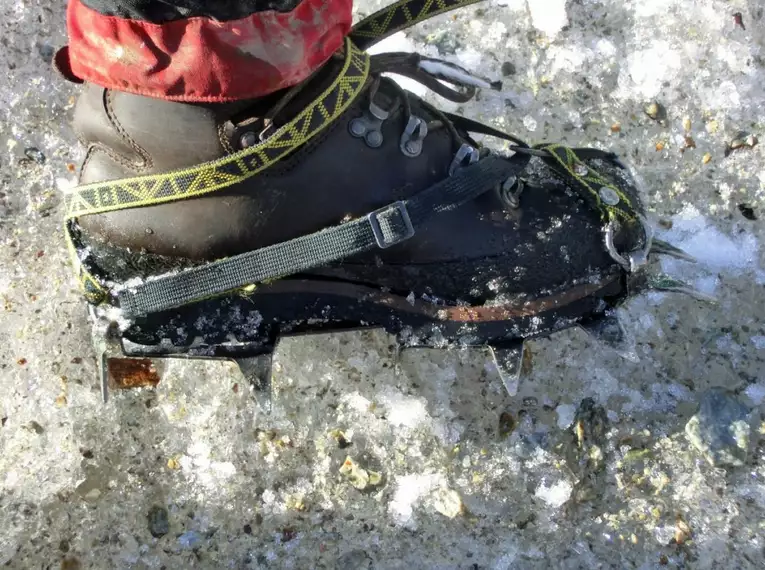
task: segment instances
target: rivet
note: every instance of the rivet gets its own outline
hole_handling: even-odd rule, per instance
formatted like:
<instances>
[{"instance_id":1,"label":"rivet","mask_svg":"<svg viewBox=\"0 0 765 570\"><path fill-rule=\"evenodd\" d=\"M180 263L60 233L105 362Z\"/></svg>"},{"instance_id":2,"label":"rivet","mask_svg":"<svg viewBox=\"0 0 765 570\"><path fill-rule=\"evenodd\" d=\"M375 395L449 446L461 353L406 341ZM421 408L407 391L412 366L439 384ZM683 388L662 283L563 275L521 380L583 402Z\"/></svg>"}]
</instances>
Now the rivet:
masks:
<instances>
[{"instance_id":1,"label":"rivet","mask_svg":"<svg viewBox=\"0 0 765 570\"><path fill-rule=\"evenodd\" d=\"M589 171L587 167L585 165L581 164L577 164L574 169L575 174L579 176L585 176L587 175Z\"/></svg>"},{"instance_id":2,"label":"rivet","mask_svg":"<svg viewBox=\"0 0 765 570\"><path fill-rule=\"evenodd\" d=\"M365 123L361 120L357 119L353 119L349 125L349 129L352 135L358 137L364 136L367 130Z\"/></svg>"},{"instance_id":3,"label":"rivet","mask_svg":"<svg viewBox=\"0 0 765 570\"><path fill-rule=\"evenodd\" d=\"M613 206L619 203L620 199L617 193L612 189L608 187L604 186L600 188L599 193L601 199L605 204Z\"/></svg>"},{"instance_id":4,"label":"rivet","mask_svg":"<svg viewBox=\"0 0 765 570\"><path fill-rule=\"evenodd\" d=\"M242 148L247 148L255 145L257 141L256 133L249 131L242 134L239 141Z\"/></svg>"},{"instance_id":5,"label":"rivet","mask_svg":"<svg viewBox=\"0 0 765 570\"><path fill-rule=\"evenodd\" d=\"M381 146L383 142L383 134L379 131L372 131L366 134L366 141L369 146L373 148L376 148Z\"/></svg>"}]
</instances>

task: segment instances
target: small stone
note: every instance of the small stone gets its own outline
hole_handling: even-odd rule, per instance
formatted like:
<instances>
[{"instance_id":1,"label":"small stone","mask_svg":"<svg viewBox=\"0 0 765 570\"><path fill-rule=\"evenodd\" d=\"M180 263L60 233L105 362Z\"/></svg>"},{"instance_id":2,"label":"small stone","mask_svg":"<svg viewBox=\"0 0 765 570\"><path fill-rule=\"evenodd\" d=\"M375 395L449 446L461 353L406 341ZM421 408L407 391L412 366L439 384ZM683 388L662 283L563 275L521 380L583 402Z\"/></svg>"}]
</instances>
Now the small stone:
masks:
<instances>
[{"instance_id":1,"label":"small stone","mask_svg":"<svg viewBox=\"0 0 765 570\"><path fill-rule=\"evenodd\" d=\"M359 549L347 552L342 555L336 560L335 567L338 570L368 570L372 568L372 560L365 551Z\"/></svg>"},{"instance_id":2,"label":"small stone","mask_svg":"<svg viewBox=\"0 0 765 570\"><path fill-rule=\"evenodd\" d=\"M176 470L180 468L180 464L178 460L174 458L169 458L167 462L167 466L169 469Z\"/></svg>"},{"instance_id":3,"label":"small stone","mask_svg":"<svg viewBox=\"0 0 765 570\"><path fill-rule=\"evenodd\" d=\"M705 153L702 159L703 164L708 164L711 160L712 159L712 155L709 153Z\"/></svg>"},{"instance_id":4,"label":"small stone","mask_svg":"<svg viewBox=\"0 0 765 570\"><path fill-rule=\"evenodd\" d=\"M432 496L433 506L438 512L449 518L454 518L463 512L463 504L460 496L456 491L442 488L437 490Z\"/></svg>"},{"instance_id":5,"label":"small stone","mask_svg":"<svg viewBox=\"0 0 765 570\"><path fill-rule=\"evenodd\" d=\"M55 400L55 405L60 408L66 406L67 404L67 400L66 395L62 394L58 395Z\"/></svg>"},{"instance_id":6,"label":"small stone","mask_svg":"<svg viewBox=\"0 0 765 570\"><path fill-rule=\"evenodd\" d=\"M178 537L178 542L182 548L187 549L193 549L197 547L202 541L202 536L198 533L194 531L187 531Z\"/></svg>"},{"instance_id":7,"label":"small stone","mask_svg":"<svg viewBox=\"0 0 765 570\"><path fill-rule=\"evenodd\" d=\"M61 570L81 570L82 566L81 562L76 558L72 557L68 557L63 559L60 566Z\"/></svg>"},{"instance_id":8,"label":"small stone","mask_svg":"<svg viewBox=\"0 0 765 570\"><path fill-rule=\"evenodd\" d=\"M156 538L160 538L168 533L170 531L168 510L161 506L152 506L147 516L148 522L148 529L152 536Z\"/></svg>"},{"instance_id":9,"label":"small stone","mask_svg":"<svg viewBox=\"0 0 765 570\"><path fill-rule=\"evenodd\" d=\"M252 533L252 526L249 524L245 524L243 527L243 532L248 535L251 535Z\"/></svg>"},{"instance_id":10,"label":"small stone","mask_svg":"<svg viewBox=\"0 0 765 570\"><path fill-rule=\"evenodd\" d=\"M33 420L32 419L25 427L30 430L35 432L38 436L44 433L45 431L44 427L37 422Z\"/></svg>"},{"instance_id":11,"label":"small stone","mask_svg":"<svg viewBox=\"0 0 765 570\"><path fill-rule=\"evenodd\" d=\"M656 143L655 147L656 151L660 152L660 151L664 150L665 146L664 142L662 141L660 141Z\"/></svg>"},{"instance_id":12,"label":"small stone","mask_svg":"<svg viewBox=\"0 0 765 570\"><path fill-rule=\"evenodd\" d=\"M94 488L87 492L84 496L85 499L91 501L97 500L101 495L102 494L100 490L96 488Z\"/></svg>"},{"instance_id":13,"label":"small stone","mask_svg":"<svg viewBox=\"0 0 765 570\"><path fill-rule=\"evenodd\" d=\"M501 412L499 419L499 423L498 430L500 438L504 439L511 434L515 430L517 423L513 415L509 412Z\"/></svg>"},{"instance_id":14,"label":"small stone","mask_svg":"<svg viewBox=\"0 0 765 570\"><path fill-rule=\"evenodd\" d=\"M701 452L712 466L743 466L746 460L750 449L753 416L750 410L724 389L713 388L702 395L698 412L686 423L685 432L692 445Z\"/></svg>"},{"instance_id":15,"label":"small stone","mask_svg":"<svg viewBox=\"0 0 765 570\"><path fill-rule=\"evenodd\" d=\"M747 219L752 221L757 220L757 216L752 206L746 203L742 203L737 206L741 214Z\"/></svg>"},{"instance_id":16,"label":"small stone","mask_svg":"<svg viewBox=\"0 0 765 570\"><path fill-rule=\"evenodd\" d=\"M515 75L517 71L516 66L512 62L506 61L501 65L501 71L502 75L506 77L511 75Z\"/></svg>"},{"instance_id":17,"label":"small stone","mask_svg":"<svg viewBox=\"0 0 765 570\"><path fill-rule=\"evenodd\" d=\"M352 446L352 442L349 441L343 431L338 429L330 431L330 434L337 442L339 449L345 449Z\"/></svg>"},{"instance_id":18,"label":"small stone","mask_svg":"<svg viewBox=\"0 0 765 570\"><path fill-rule=\"evenodd\" d=\"M726 157L730 155L733 151L743 149L752 149L758 144L759 140L755 135L743 132L739 132L730 143L726 145L725 154Z\"/></svg>"},{"instance_id":19,"label":"small stone","mask_svg":"<svg viewBox=\"0 0 765 570\"><path fill-rule=\"evenodd\" d=\"M36 147L29 147L24 150L25 156L30 160L36 163L41 165L45 163L46 159L45 155Z\"/></svg>"},{"instance_id":20,"label":"small stone","mask_svg":"<svg viewBox=\"0 0 765 570\"><path fill-rule=\"evenodd\" d=\"M691 129L691 122L689 118L687 117L683 119L683 127L686 132L690 131Z\"/></svg>"},{"instance_id":21,"label":"small stone","mask_svg":"<svg viewBox=\"0 0 765 570\"><path fill-rule=\"evenodd\" d=\"M621 130L621 125L619 122L615 122L611 125L610 129L612 133L619 133Z\"/></svg>"},{"instance_id":22,"label":"small stone","mask_svg":"<svg viewBox=\"0 0 765 570\"><path fill-rule=\"evenodd\" d=\"M348 455L339 471L354 487L360 490L364 490L374 486L379 485L382 480L382 476L380 473L365 469L360 466Z\"/></svg>"},{"instance_id":23,"label":"small stone","mask_svg":"<svg viewBox=\"0 0 765 570\"><path fill-rule=\"evenodd\" d=\"M679 545L684 544L687 540L691 538L692 534L691 530L687 523L684 520L681 515L677 515L676 520L675 530L674 537L675 543Z\"/></svg>"},{"instance_id":24,"label":"small stone","mask_svg":"<svg viewBox=\"0 0 765 570\"><path fill-rule=\"evenodd\" d=\"M659 122L662 126L666 126L667 111L659 102L653 101L646 105L644 109L645 114L653 120Z\"/></svg>"}]
</instances>

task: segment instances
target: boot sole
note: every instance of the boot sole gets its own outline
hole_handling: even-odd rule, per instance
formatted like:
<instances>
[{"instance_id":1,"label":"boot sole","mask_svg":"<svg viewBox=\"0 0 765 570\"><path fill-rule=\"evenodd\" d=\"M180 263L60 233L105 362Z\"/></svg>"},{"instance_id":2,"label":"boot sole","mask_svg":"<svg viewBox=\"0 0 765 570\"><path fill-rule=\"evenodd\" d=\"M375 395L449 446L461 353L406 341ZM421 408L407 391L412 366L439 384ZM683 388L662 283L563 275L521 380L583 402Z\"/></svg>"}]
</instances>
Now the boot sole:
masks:
<instances>
[{"instance_id":1,"label":"boot sole","mask_svg":"<svg viewBox=\"0 0 765 570\"><path fill-rule=\"evenodd\" d=\"M318 280L283 280L260 288L251 296L208 300L177 310L156 313L139 319L121 333L127 354L181 354L228 357L272 352L280 336L313 333L327 333L358 328L382 328L396 337L400 345L441 348L494 345L498 346L537 336L544 336L598 317L612 305L608 300L619 297L624 291L618 272L569 287L557 293L526 300L515 300L487 306L464 306L403 296L359 284Z\"/></svg>"}]
</instances>

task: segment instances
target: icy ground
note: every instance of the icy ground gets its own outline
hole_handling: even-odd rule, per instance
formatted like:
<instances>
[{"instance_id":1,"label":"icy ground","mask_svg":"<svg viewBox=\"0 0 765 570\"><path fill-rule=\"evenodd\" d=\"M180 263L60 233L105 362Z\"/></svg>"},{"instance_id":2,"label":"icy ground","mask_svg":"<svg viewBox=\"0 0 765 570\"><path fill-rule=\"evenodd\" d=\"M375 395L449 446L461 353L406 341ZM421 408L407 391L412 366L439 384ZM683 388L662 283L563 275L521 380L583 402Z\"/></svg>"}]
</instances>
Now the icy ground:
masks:
<instances>
[{"instance_id":1,"label":"icy ground","mask_svg":"<svg viewBox=\"0 0 765 570\"><path fill-rule=\"evenodd\" d=\"M680 295L655 294L632 301L625 311L627 329L636 339L639 362L626 361L575 330L531 345L531 369L513 398L506 394L485 353L407 353L396 376L387 337L373 332L287 341L277 356L273 415L260 413L250 389L228 365L170 366L157 390L118 394L104 407L95 381L94 356L61 236L61 191L73 183L74 165L82 156L69 125L75 91L50 71L51 53L65 41L63 0L0 0L0 102L0 567L17 569L186 568L498 569L517 568L763 568L765 552L765 470L762 423L753 421L748 458L739 465L710 464L690 440L685 427L710 387L726 386L745 411L761 412L765 403L765 268L762 249L765 188L765 143L725 153L739 132L765 139L765 19L761 0L493 0L449 14L389 39L380 49L413 49L450 59L505 83L504 93L489 92L458 110L534 141L557 140L615 150L638 167L647 185L652 217L661 233L699 258L699 264L669 261L664 269L719 297L719 305L708 305ZM644 110L654 100L667 110L663 120L653 120ZM358 16L370 13L382 2L357 1Z\"/></svg>"}]
</instances>

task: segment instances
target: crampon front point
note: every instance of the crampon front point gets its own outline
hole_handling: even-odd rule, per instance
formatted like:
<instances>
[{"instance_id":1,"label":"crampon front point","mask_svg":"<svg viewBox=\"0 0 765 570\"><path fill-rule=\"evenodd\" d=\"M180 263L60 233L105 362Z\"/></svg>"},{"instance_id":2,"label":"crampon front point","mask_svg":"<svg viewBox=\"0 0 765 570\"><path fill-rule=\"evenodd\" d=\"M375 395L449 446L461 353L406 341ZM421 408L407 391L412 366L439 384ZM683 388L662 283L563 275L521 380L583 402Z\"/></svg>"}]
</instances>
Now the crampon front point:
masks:
<instances>
[{"instance_id":1,"label":"crampon front point","mask_svg":"<svg viewBox=\"0 0 765 570\"><path fill-rule=\"evenodd\" d=\"M579 326L628 356L624 329L615 317L615 308L644 289L693 292L683 284L649 270L656 255L690 256L653 237L634 173L611 152L547 142L534 145L474 120L445 112L400 87L388 74L409 76L450 101L467 102L479 89L501 89L499 85L451 63L411 53L369 54L364 50L388 35L440 13L475 2L403 0L358 23L342 47L317 73L295 87L252 101L211 105L170 102L86 85L76 107L75 128L89 147L77 187L66 195L66 236L93 322L104 398L110 389L157 385L160 380L158 358L222 358L235 360L252 382L265 390L270 382L270 357L283 335L314 334L361 328L383 328L403 346L489 348L505 385L513 394L520 374L524 340ZM504 151L492 150L475 137L492 138L504 143Z\"/></svg>"}]
</instances>

